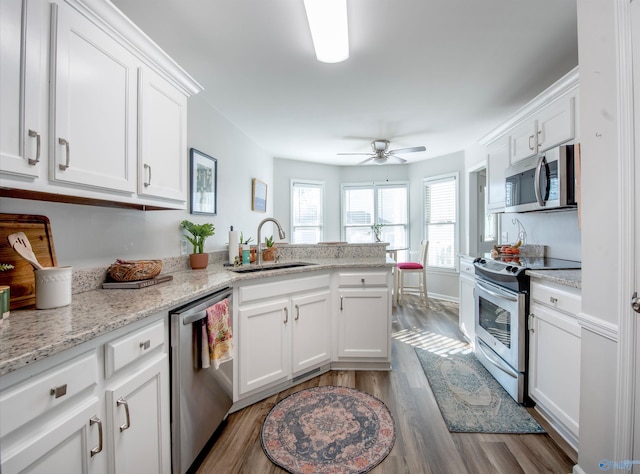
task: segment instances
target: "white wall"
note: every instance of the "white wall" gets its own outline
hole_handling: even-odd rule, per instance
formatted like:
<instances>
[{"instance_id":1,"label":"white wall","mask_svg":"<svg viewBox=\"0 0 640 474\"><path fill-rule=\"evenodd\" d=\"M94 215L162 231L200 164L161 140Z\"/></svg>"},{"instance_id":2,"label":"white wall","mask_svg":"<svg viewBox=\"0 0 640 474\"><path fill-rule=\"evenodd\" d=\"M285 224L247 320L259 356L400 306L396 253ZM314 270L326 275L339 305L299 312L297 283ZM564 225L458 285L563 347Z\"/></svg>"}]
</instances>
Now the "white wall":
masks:
<instances>
[{"instance_id":1,"label":"white wall","mask_svg":"<svg viewBox=\"0 0 640 474\"><path fill-rule=\"evenodd\" d=\"M580 441L579 466L586 473L601 472L597 463L602 459L614 460L615 423L616 405L617 341L608 339L601 329L610 328L617 329L620 312L617 307L619 282L619 273L616 263L618 252L613 243L617 242L618 220L618 200L630 198L618 194L618 150L616 50L616 2L609 0L577 0L580 77L580 104L582 180L582 188L591 192L582 192L582 308L581 321L593 330L582 328L581 363Z\"/></svg>"},{"instance_id":2,"label":"white wall","mask_svg":"<svg viewBox=\"0 0 640 474\"><path fill-rule=\"evenodd\" d=\"M205 251L221 250L227 246L229 225L256 239L257 226L262 218L272 215L273 203L273 159L214 109L196 95L189 99L188 118L188 145L216 158L218 162L218 214L214 216L194 216L185 211L138 211L89 206L0 198L0 212L45 215L50 219L58 264L84 268L107 266L117 258L130 259L162 258L180 255L181 232L178 224L185 218L199 223L213 222L217 233L206 241ZM266 214L251 211L251 180L254 176L269 184ZM268 224L263 235L270 231Z\"/></svg>"}]
</instances>

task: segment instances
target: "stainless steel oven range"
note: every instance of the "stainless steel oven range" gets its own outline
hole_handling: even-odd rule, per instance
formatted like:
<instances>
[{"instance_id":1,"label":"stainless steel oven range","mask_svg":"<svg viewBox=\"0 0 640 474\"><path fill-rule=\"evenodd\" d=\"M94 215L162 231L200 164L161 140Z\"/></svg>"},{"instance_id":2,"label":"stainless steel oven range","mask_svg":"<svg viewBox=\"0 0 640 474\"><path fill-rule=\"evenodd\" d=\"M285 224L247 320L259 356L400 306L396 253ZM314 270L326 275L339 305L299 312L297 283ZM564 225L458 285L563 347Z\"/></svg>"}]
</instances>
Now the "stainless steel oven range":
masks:
<instances>
[{"instance_id":1,"label":"stainless steel oven range","mask_svg":"<svg viewBox=\"0 0 640 474\"><path fill-rule=\"evenodd\" d=\"M529 278L525 270L532 269L580 269L582 263L568 260L540 257L525 257L509 256L495 259L478 258L474 261L476 280L474 291L475 307L475 330L476 336L475 353L477 358L494 377L517 402L527 404L527 370L528 360L527 317L529 309Z\"/></svg>"}]
</instances>

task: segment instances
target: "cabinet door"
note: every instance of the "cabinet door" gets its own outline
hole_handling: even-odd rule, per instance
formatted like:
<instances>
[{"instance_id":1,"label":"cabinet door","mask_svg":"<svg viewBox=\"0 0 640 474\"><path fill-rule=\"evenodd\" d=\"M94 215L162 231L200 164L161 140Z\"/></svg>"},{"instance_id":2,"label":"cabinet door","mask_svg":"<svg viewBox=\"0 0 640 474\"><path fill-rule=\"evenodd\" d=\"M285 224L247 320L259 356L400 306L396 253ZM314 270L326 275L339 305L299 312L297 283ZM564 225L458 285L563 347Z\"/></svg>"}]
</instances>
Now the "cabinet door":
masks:
<instances>
[{"instance_id":1,"label":"cabinet door","mask_svg":"<svg viewBox=\"0 0 640 474\"><path fill-rule=\"evenodd\" d=\"M22 473L63 473L78 474L82 473L95 474L106 472L105 443L101 442L105 425L98 417L100 404L96 396L82 402L76 402L72 408L61 412L60 416L43 425L36 423L31 431L25 435L21 442L8 445L3 442L1 471L5 474ZM96 451L95 455L91 456L91 450Z\"/></svg>"},{"instance_id":2,"label":"cabinet door","mask_svg":"<svg viewBox=\"0 0 640 474\"><path fill-rule=\"evenodd\" d=\"M487 150L487 204L486 208L487 212L503 212L505 203L505 171L509 163L509 137L506 136L490 144Z\"/></svg>"},{"instance_id":3,"label":"cabinet door","mask_svg":"<svg viewBox=\"0 0 640 474\"><path fill-rule=\"evenodd\" d=\"M146 196L178 201L186 206L187 192L187 148L186 144L187 98L179 91L156 73L148 68L140 68L138 72L139 88L139 128L138 194Z\"/></svg>"},{"instance_id":4,"label":"cabinet door","mask_svg":"<svg viewBox=\"0 0 640 474\"><path fill-rule=\"evenodd\" d=\"M41 1L13 0L1 0L0 5L0 50L2 67L0 67L0 155L0 171L12 174L33 178L39 177L43 166L39 161L45 157L46 141L46 78L45 3Z\"/></svg>"},{"instance_id":5,"label":"cabinet door","mask_svg":"<svg viewBox=\"0 0 640 474\"><path fill-rule=\"evenodd\" d=\"M529 394L544 410L552 415L577 440L578 436L580 389L580 352L581 348L580 327L574 318L536 303L531 302L529 326L530 333Z\"/></svg>"},{"instance_id":6,"label":"cabinet door","mask_svg":"<svg viewBox=\"0 0 640 474\"><path fill-rule=\"evenodd\" d=\"M511 164L534 155L538 152L537 133L537 120L530 120L514 128L510 135L510 164Z\"/></svg>"},{"instance_id":7,"label":"cabinet door","mask_svg":"<svg viewBox=\"0 0 640 474\"><path fill-rule=\"evenodd\" d=\"M293 315L292 328L292 376L308 369L330 361L331 357L330 350L330 333L331 321L330 294L329 290L316 294L292 298L292 311Z\"/></svg>"},{"instance_id":8,"label":"cabinet door","mask_svg":"<svg viewBox=\"0 0 640 474\"><path fill-rule=\"evenodd\" d=\"M544 109L539 113L537 139L539 151L543 151L573 139L575 132L575 124L574 120L575 110L575 97L566 97L555 102Z\"/></svg>"},{"instance_id":9,"label":"cabinet door","mask_svg":"<svg viewBox=\"0 0 640 474\"><path fill-rule=\"evenodd\" d=\"M461 269L461 274L459 280L459 327L470 343L474 344L475 338L475 315L474 294L475 280L463 274Z\"/></svg>"},{"instance_id":10,"label":"cabinet door","mask_svg":"<svg viewBox=\"0 0 640 474\"><path fill-rule=\"evenodd\" d=\"M289 311L289 299L279 299L266 304L239 308L238 313L240 333L238 339L240 343L239 358L239 393L243 394L262 387L273 382L285 380L290 376L290 328L292 321L292 316Z\"/></svg>"},{"instance_id":11,"label":"cabinet door","mask_svg":"<svg viewBox=\"0 0 640 474\"><path fill-rule=\"evenodd\" d=\"M388 289L366 288L364 289L339 289L339 309L337 318L338 324L338 357L374 358L389 357L390 324L389 293Z\"/></svg>"},{"instance_id":12,"label":"cabinet door","mask_svg":"<svg viewBox=\"0 0 640 474\"><path fill-rule=\"evenodd\" d=\"M52 87L51 92L51 133L50 172L54 181L131 194L135 193L136 125L136 74L138 63L132 54L95 24L68 4L52 4L53 54L51 76Z\"/></svg>"},{"instance_id":13,"label":"cabinet door","mask_svg":"<svg viewBox=\"0 0 640 474\"><path fill-rule=\"evenodd\" d=\"M169 406L168 356L162 353L106 391L107 415L110 422L110 439L112 448L109 461L111 468L117 473L171 473Z\"/></svg>"}]
</instances>

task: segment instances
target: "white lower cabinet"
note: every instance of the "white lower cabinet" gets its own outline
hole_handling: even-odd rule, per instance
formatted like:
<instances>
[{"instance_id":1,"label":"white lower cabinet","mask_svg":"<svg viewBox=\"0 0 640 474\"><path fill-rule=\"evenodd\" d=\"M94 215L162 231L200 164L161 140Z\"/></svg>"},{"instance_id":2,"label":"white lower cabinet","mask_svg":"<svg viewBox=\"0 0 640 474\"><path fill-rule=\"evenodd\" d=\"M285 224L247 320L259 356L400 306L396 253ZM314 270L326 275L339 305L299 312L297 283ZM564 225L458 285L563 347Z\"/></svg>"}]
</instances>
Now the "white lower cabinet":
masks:
<instances>
[{"instance_id":1,"label":"white lower cabinet","mask_svg":"<svg viewBox=\"0 0 640 474\"><path fill-rule=\"evenodd\" d=\"M362 271L358 272L338 272L338 309L336 313L336 362L360 361L381 362L385 365L390 365L391 342L390 338L391 330L391 299L390 295L391 281L391 271Z\"/></svg>"},{"instance_id":2,"label":"white lower cabinet","mask_svg":"<svg viewBox=\"0 0 640 474\"><path fill-rule=\"evenodd\" d=\"M575 289L547 283L539 283L532 279L529 324L529 395L536 403L536 408L568 442L576 450L578 446L580 387L580 360L581 342L580 327L576 319L576 314L580 309L580 291Z\"/></svg>"},{"instance_id":3,"label":"white lower cabinet","mask_svg":"<svg viewBox=\"0 0 640 474\"><path fill-rule=\"evenodd\" d=\"M460 258L459 291L459 325L460 329L470 343L474 345L475 337L475 308L474 299L475 277L475 270L473 264L473 258L464 256Z\"/></svg>"},{"instance_id":4,"label":"white lower cabinet","mask_svg":"<svg viewBox=\"0 0 640 474\"><path fill-rule=\"evenodd\" d=\"M170 473L169 391L166 316L158 315L148 318L155 322L142 321L37 362L0 378L0 429L1 473L8 474L21 472L36 473L64 472L94 474L143 472ZM112 359L105 357L110 347L115 348ZM116 360L116 371L109 361ZM158 332L163 337L157 340Z\"/></svg>"},{"instance_id":5,"label":"white lower cabinet","mask_svg":"<svg viewBox=\"0 0 640 474\"><path fill-rule=\"evenodd\" d=\"M327 273L322 274L299 278L287 278L261 283L243 285L238 288L237 331L239 344L238 383L238 397L253 393L271 385L289 380L309 370L331 361L330 342L331 314L330 309L330 278Z\"/></svg>"},{"instance_id":6,"label":"white lower cabinet","mask_svg":"<svg viewBox=\"0 0 640 474\"><path fill-rule=\"evenodd\" d=\"M169 401L167 395L169 390L168 357L164 352L136 371L106 390L107 414L109 425L110 445L114 447L110 452L109 462L114 472L129 473L167 473L171 471L169 428Z\"/></svg>"}]
</instances>

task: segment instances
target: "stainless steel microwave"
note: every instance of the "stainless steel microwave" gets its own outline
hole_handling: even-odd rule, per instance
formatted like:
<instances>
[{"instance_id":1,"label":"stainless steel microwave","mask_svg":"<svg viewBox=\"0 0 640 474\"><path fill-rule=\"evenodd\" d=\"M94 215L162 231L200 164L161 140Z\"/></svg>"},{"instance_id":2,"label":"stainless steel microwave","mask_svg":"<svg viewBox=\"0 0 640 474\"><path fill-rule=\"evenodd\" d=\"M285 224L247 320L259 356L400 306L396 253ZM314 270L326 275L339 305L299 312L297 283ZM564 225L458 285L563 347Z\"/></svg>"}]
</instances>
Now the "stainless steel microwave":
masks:
<instances>
[{"instance_id":1,"label":"stainless steel microwave","mask_svg":"<svg viewBox=\"0 0 640 474\"><path fill-rule=\"evenodd\" d=\"M546 151L530 158L521 161L506 169L505 200L505 212L524 212L563 208L576 207L576 181L574 161L574 145L563 145Z\"/></svg>"}]
</instances>

